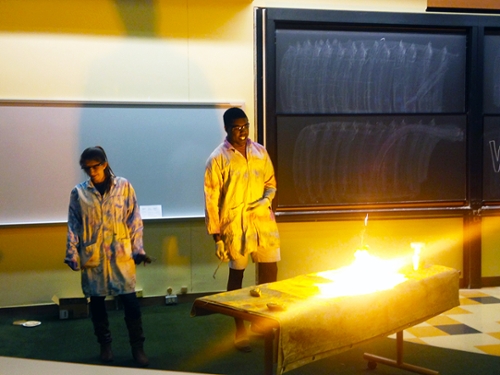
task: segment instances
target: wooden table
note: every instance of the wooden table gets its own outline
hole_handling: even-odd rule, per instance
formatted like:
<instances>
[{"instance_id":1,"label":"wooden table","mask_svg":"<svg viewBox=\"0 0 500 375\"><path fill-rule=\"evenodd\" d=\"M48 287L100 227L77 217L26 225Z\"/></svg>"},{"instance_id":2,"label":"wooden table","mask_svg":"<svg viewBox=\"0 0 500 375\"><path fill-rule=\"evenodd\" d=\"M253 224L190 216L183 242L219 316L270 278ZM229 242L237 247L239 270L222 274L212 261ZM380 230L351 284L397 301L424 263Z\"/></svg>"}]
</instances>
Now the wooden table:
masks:
<instances>
[{"instance_id":1,"label":"wooden table","mask_svg":"<svg viewBox=\"0 0 500 375\"><path fill-rule=\"evenodd\" d=\"M195 300L192 307L191 316L198 316L217 313L239 318L258 324L264 332L265 346L265 374L270 375L274 373L281 374L316 360L345 351L374 339L397 333L397 361L368 354L364 356L371 369L380 363L423 374L436 375L436 371L404 363L402 359L402 331L410 327L459 305L459 271L444 266L430 266L416 271L408 269L404 273L406 280L392 288L368 294L352 296L348 295L331 298L322 298L317 285L327 282L318 274L310 274L272 283L259 285L261 296L256 298L250 294L252 287L202 297ZM283 307L283 311L273 311L268 308L268 304L277 304Z\"/></svg>"}]
</instances>

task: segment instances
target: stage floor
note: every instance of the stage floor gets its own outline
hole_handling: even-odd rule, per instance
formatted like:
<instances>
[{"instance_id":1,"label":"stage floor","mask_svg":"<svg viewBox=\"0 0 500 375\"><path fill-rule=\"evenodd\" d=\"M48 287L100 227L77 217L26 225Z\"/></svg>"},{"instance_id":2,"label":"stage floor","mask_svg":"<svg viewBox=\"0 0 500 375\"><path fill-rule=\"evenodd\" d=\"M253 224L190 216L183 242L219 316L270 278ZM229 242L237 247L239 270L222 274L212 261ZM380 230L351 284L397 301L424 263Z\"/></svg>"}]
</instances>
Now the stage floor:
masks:
<instances>
[{"instance_id":1,"label":"stage floor","mask_svg":"<svg viewBox=\"0 0 500 375\"><path fill-rule=\"evenodd\" d=\"M60 374L83 375L176 375L189 374L184 372L131 368L81 364L61 362L40 360L5 357L0 356L0 373L3 375L56 375ZM191 375L208 375L210 374L192 373L188 373Z\"/></svg>"},{"instance_id":2,"label":"stage floor","mask_svg":"<svg viewBox=\"0 0 500 375\"><path fill-rule=\"evenodd\" d=\"M460 305L423 323L414 326L405 330L403 336L405 341L445 348L465 351L496 356L500 356L500 287L490 287L476 290L472 289L463 289L459 290ZM395 338L395 335L389 337Z\"/></svg>"}]
</instances>

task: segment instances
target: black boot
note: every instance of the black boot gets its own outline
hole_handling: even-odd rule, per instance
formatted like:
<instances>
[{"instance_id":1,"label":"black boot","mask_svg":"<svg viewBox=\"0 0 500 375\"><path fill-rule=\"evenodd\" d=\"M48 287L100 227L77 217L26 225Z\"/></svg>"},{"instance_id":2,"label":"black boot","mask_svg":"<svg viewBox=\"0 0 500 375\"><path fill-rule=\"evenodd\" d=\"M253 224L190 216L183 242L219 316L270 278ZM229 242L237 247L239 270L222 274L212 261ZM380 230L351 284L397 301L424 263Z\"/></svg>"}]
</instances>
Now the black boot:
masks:
<instances>
[{"instance_id":1,"label":"black boot","mask_svg":"<svg viewBox=\"0 0 500 375\"><path fill-rule=\"evenodd\" d=\"M111 344L112 340L111 335L109 328L109 323L107 318L103 319L96 319L92 318L94 328L94 332L97 338L98 343L100 343L100 358L102 362L111 362L113 359L113 353L111 348Z\"/></svg>"},{"instance_id":2,"label":"black boot","mask_svg":"<svg viewBox=\"0 0 500 375\"><path fill-rule=\"evenodd\" d=\"M145 367L149 365L149 360L147 356L144 351L143 344L145 340L142 327L142 321L141 317L133 319L125 317L125 319L129 334L129 339L132 351L132 355L134 359L140 366Z\"/></svg>"},{"instance_id":3,"label":"black boot","mask_svg":"<svg viewBox=\"0 0 500 375\"><path fill-rule=\"evenodd\" d=\"M100 357L101 361L105 363L113 361L113 353L111 347L111 343L104 343L106 344L101 344L100 351Z\"/></svg>"}]
</instances>

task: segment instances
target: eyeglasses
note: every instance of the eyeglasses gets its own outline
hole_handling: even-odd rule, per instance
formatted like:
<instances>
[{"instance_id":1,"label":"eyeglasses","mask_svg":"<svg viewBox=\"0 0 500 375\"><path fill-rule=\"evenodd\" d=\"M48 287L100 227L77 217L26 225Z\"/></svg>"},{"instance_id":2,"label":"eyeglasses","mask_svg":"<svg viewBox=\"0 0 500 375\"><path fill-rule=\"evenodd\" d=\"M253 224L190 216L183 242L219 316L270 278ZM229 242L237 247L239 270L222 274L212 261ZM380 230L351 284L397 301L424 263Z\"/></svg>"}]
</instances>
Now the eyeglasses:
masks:
<instances>
[{"instance_id":1,"label":"eyeglasses","mask_svg":"<svg viewBox=\"0 0 500 375\"><path fill-rule=\"evenodd\" d=\"M236 130L240 132L243 130L247 130L249 129L249 125L251 124L247 123L246 124L239 126L232 126L231 130Z\"/></svg>"},{"instance_id":2,"label":"eyeglasses","mask_svg":"<svg viewBox=\"0 0 500 375\"><path fill-rule=\"evenodd\" d=\"M93 169L97 169L98 167L102 166L103 163L102 162L91 166L86 166L82 167L82 171L83 170L88 173L89 172Z\"/></svg>"}]
</instances>

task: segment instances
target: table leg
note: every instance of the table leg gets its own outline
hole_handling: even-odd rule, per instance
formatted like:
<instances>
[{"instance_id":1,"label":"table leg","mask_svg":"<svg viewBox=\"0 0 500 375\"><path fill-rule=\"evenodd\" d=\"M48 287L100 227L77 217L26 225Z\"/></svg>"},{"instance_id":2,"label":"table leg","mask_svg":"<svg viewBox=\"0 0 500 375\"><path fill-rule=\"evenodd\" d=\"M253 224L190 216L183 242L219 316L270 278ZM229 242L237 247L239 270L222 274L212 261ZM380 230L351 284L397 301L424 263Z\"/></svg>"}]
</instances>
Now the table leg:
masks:
<instances>
[{"instance_id":1,"label":"table leg","mask_svg":"<svg viewBox=\"0 0 500 375\"><path fill-rule=\"evenodd\" d=\"M271 332L265 334L264 339L264 375L273 375L274 371L274 330L271 330Z\"/></svg>"},{"instance_id":2,"label":"table leg","mask_svg":"<svg viewBox=\"0 0 500 375\"><path fill-rule=\"evenodd\" d=\"M397 360L393 360L386 358L367 353L364 353L363 358L368 361L368 369L375 369L378 362L390 366L421 374L428 375L439 375L440 372L429 369L409 364L403 362L403 331L399 331L396 335L397 355Z\"/></svg>"}]
</instances>

